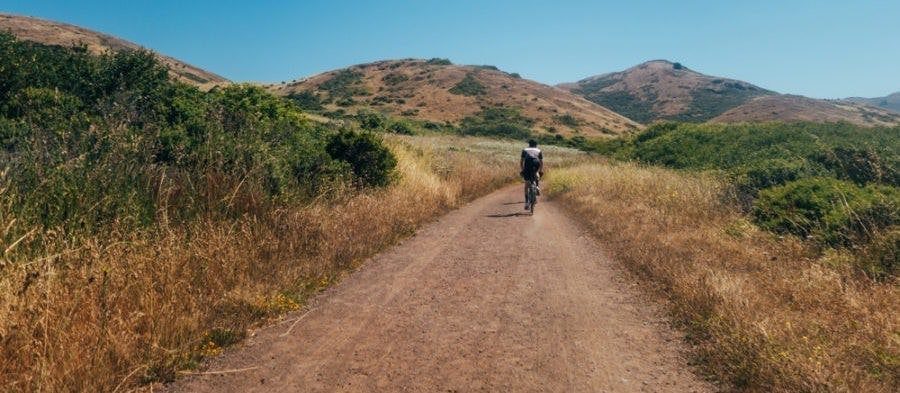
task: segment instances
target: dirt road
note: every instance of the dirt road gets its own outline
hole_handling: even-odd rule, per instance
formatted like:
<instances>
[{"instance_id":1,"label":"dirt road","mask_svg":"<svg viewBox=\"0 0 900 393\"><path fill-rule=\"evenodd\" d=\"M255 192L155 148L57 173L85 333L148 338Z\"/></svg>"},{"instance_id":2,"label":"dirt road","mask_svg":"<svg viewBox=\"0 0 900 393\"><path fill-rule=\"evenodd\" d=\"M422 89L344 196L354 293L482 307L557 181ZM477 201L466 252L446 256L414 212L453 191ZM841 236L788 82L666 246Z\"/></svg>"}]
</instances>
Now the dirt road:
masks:
<instances>
[{"instance_id":1,"label":"dirt road","mask_svg":"<svg viewBox=\"0 0 900 393\"><path fill-rule=\"evenodd\" d=\"M534 216L522 215L521 187L509 187L478 200L423 228L413 237L366 262L360 270L314 299L307 309L288 316L283 323L263 329L245 343L211 362L207 371L227 373L190 376L170 388L176 391L220 392L375 391L447 392L492 391L624 392L686 392L715 390L691 372L679 351L679 340L597 245L553 202L540 203Z\"/></svg>"}]
</instances>

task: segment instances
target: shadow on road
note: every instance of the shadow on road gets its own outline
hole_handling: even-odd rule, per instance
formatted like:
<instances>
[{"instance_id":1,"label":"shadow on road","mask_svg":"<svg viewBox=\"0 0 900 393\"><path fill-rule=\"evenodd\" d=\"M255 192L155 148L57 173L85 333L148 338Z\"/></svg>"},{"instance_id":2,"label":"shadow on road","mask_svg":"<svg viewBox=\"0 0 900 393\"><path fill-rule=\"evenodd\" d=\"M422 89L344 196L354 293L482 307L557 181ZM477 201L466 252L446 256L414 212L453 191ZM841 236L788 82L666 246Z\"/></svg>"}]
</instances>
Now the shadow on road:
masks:
<instances>
[{"instance_id":1,"label":"shadow on road","mask_svg":"<svg viewBox=\"0 0 900 393\"><path fill-rule=\"evenodd\" d=\"M496 214L491 214L486 216L486 217L493 218L505 218L510 217L527 216L531 216L531 214L530 213L522 212L514 212L516 213Z\"/></svg>"},{"instance_id":2,"label":"shadow on road","mask_svg":"<svg viewBox=\"0 0 900 393\"><path fill-rule=\"evenodd\" d=\"M523 201L520 201L516 202L508 202L502 204L504 205L509 205L522 204L525 202Z\"/></svg>"}]
</instances>

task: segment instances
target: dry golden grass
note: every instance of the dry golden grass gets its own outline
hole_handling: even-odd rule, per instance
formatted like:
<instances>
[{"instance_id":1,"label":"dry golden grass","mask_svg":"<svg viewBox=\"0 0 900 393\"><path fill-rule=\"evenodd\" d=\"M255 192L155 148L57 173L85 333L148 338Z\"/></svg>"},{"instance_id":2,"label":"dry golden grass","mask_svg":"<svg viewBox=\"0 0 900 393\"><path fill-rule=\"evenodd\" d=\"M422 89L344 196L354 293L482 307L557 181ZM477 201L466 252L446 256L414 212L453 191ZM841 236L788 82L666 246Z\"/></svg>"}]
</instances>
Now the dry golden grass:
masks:
<instances>
[{"instance_id":1,"label":"dry golden grass","mask_svg":"<svg viewBox=\"0 0 900 393\"><path fill-rule=\"evenodd\" d=\"M62 251L34 256L5 252L0 269L0 391L103 391L126 390L145 382L172 379L180 371L196 366L203 356L219 354L221 347L242 339L248 329L285 312L301 307L309 295L341 277L369 256L413 232L416 227L455 206L510 182L516 175L519 145L473 138L416 137L392 137L387 141L398 158L399 181L387 189L299 206L288 206L237 219L207 218L182 226L164 226L142 233L110 234L103 238L78 240L79 247L66 246L72 239L60 239L50 232L41 234L50 249ZM576 161L583 155L559 150L555 156ZM0 209L5 224L14 219Z\"/></svg>"},{"instance_id":2,"label":"dry golden grass","mask_svg":"<svg viewBox=\"0 0 900 393\"><path fill-rule=\"evenodd\" d=\"M900 380L900 355L898 327L900 304L896 283L873 283L850 271L836 253L817 258L794 239L780 239L758 230L731 206L729 188L715 179L634 165L595 163L553 172L547 183L548 192L588 224L618 261L667 299L673 319L685 330L696 349L697 360L714 378L727 381L741 391L897 391Z\"/></svg>"}]
</instances>

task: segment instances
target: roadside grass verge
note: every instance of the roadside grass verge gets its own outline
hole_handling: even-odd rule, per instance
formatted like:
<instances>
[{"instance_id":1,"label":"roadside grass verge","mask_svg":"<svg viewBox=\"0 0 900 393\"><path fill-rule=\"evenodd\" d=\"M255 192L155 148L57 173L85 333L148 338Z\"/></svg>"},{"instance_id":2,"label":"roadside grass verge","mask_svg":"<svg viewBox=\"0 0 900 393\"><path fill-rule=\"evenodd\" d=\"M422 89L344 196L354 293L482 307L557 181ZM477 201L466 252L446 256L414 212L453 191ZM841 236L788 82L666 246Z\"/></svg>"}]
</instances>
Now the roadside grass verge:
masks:
<instances>
[{"instance_id":1,"label":"roadside grass verge","mask_svg":"<svg viewBox=\"0 0 900 393\"><path fill-rule=\"evenodd\" d=\"M900 303L897 282L873 281L845 261L855 257L846 250L828 250L823 254L791 235L783 238L757 228L739 209L734 188L713 177L625 163L593 163L551 172L545 184L549 194L587 224L613 256L638 278L666 299L673 321L686 332L696 359L705 372L741 391L897 391L900 383L900 347L898 343L898 313Z\"/></svg>"},{"instance_id":2,"label":"roadside grass verge","mask_svg":"<svg viewBox=\"0 0 900 393\"><path fill-rule=\"evenodd\" d=\"M388 188L338 191L307 204L281 204L233 218L213 214L173 225L163 218L150 229L115 231L84 239L72 239L51 230L31 235L41 237L44 249L18 256L7 243L0 278L0 391L112 391L175 378L180 371L196 368L204 357L220 354L222 347L240 341L248 330L284 313L302 307L308 297L356 267L368 257L414 232L419 225L469 200L509 183L515 176L520 145L474 138L389 136L384 140L397 158L397 179ZM210 175L196 182L195 187L232 190L237 186ZM558 149L559 164L578 162L584 155L574 151ZM0 217L5 228L16 219L6 204L0 204ZM147 187L166 188L165 178ZM253 197L239 193L237 199Z\"/></svg>"}]
</instances>

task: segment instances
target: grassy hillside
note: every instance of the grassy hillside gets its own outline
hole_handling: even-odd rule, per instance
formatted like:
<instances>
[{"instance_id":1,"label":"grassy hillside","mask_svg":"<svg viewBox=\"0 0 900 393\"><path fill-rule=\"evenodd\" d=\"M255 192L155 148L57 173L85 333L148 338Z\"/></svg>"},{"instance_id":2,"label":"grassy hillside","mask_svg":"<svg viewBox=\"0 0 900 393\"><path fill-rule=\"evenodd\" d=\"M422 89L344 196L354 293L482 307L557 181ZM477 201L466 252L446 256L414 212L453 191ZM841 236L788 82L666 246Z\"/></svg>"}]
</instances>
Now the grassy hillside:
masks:
<instances>
[{"instance_id":1,"label":"grassy hillside","mask_svg":"<svg viewBox=\"0 0 900 393\"><path fill-rule=\"evenodd\" d=\"M875 279L894 280L899 270L897 236L900 229L900 127L886 128L865 128L844 123L819 124L811 123L775 123L732 125L698 125L669 123L656 125L627 142L611 147L619 157L672 168L721 173L735 185L738 197L757 225L778 233L793 234L813 241L821 246L853 250L853 265Z\"/></svg>"},{"instance_id":2,"label":"grassy hillside","mask_svg":"<svg viewBox=\"0 0 900 393\"><path fill-rule=\"evenodd\" d=\"M896 344L900 251L900 127L867 128L847 123L797 123L725 124L657 123L634 137L611 141L595 146L627 162L595 163L553 172L546 183L549 194L558 199L586 223L628 269L666 300L671 314L693 344L695 361L712 375L741 391L849 391L894 392L900 384L900 353Z\"/></svg>"},{"instance_id":3,"label":"grassy hillside","mask_svg":"<svg viewBox=\"0 0 900 393\"><path fill-rule=\"evenodd\" d=\"M640 125L605 108L565 91L524 79L515 74L501 71L492 66L456 66L444 59L420 60L408 59L363 64L314 76L300 81L268 86L274 93L292 98L305 108L336 118L367 112L372 112L424 122L429 122L436 126L458 126L468 118L490 111L516 111L530 122L533 132L539 135L570 137L607 137L639 130Z\"/></svg>"},{"instance_id":4,"label":"grassy hillside","mask_svg":"<svg viewBox=\"0 0 900 393\"><path fill-rule=\"evenodd\" d=\"M92 54L101 54L109 51L114 52L125 50L137 50L141 49L139 45L108 35L72 25L24 16L4 14L0 13L0 32L12 34L19 39L49 45L56 45L66 47L83 47ZM215 74L162 54L155 54L159 62L169 70L171 76L179 81L207 89L214 86L227 84L228 80Z\"/></svg>"},{"instance_id":5,"label":"grassy hillside","mask_svg":"<svg viewBox=\"0 0 900 393\"><path fill-rule=\"evenodd\" d=\"M669 120L688 122L700 122L711 121L723 123L782 121L848 122L865 126L900 125L900 114L894 113L866 102L856 102L814 99L800 96L778 94L741 81L701 74L680 64L662 60L657 60L644 63L626 70L587 78L577 82L559 85L562 87L635 120L644 123Z\"/></svg>"},{"instance_id":6,"label":"grassy hillside","mask_svg":"<svg viewBox=\"0 0 900 393\"><path fill-rule=\"evenodd\" d=\"M672 320L686 333L686 339L693 344L692 361L716 379L724 382L723 390L757 392L895 392L900 384L900 350L897 345L897 317L900 301L896 280L872 281L854 261L861 249L819 251L794 236L777 237L759 228L739 206L729 183L705 174L624 163L596 163L552 172L545 183L545 190L587 224L616 259L664 300ZM893 260L896 264L897 236L893 233Z\"/></svg>"},{"instance_id":7,"label":"grassy hillside","mask_svg":"<svg viewBox=\"0 0 900 393\"><path fill-rule=\"evenodd\" d=\"M896 92L883 97L870 98L854 97L845 99L845 101L867 104L871 106L875 106L890 110L895 112L900 113L900 92Z\"/></svg>"},{"instance_id":8,"label":"grassy hillside","mask_svg":"<svg viewBox=\"0 0 900 393\"><path fill-rule=\"evenodd\" d=\"M657 60L644 63L624 71L595 76L573 83L560 85L562 87L635 120L644 123L660 120L672 120L698 122L706 121L753 98L774 93L745 82L705 75L691 70L680 64L662 60Z\"/></svg>"},{"instance_id":9,"label":"grassy hillside","mask_svg":"<svg viewBox=\"0 0 900 393\"><path fill-rule=\"evenodd\" d=\"M710 120L713 122L724 123L779 121L845 122L866 126L889 126L900 125L900 114L880 107L846 101L822 100L792 95L772 95L758 97L730 109Z\"/></svg>"}]
</instances>

